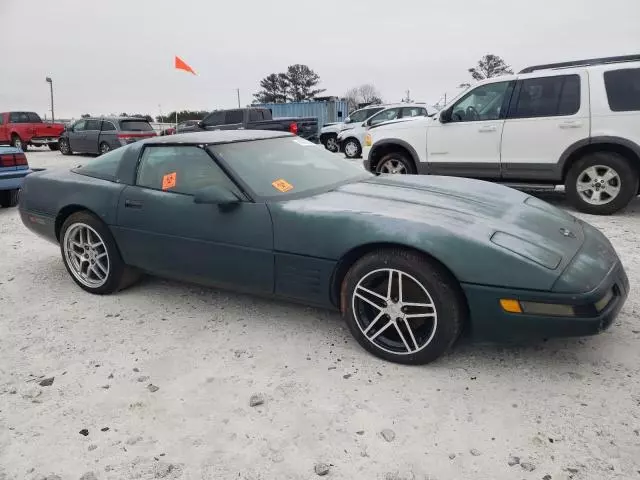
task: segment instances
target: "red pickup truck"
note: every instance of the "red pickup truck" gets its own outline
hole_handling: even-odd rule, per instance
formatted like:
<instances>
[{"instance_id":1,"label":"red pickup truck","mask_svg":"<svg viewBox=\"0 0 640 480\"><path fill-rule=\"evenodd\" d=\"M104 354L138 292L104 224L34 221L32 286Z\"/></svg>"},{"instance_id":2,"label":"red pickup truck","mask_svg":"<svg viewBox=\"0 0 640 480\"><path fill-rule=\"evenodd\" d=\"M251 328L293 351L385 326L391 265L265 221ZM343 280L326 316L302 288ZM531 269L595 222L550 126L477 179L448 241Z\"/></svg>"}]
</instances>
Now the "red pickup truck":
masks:
<instances>
[{"instance_id":1,"label":"red pickup truck","mask_svg":"<svg viewBox=\"0 0 640 480\"><path fill-rule=\"evenodd\" d=\"M48 145L51 150L57 150L59 137L65 129L65 125L58 123L44 123L36 112L6 112L0 114L0 144L9 144L22 150L27 151L29 145L38 146Z\"/></svg>"}]
</instances>

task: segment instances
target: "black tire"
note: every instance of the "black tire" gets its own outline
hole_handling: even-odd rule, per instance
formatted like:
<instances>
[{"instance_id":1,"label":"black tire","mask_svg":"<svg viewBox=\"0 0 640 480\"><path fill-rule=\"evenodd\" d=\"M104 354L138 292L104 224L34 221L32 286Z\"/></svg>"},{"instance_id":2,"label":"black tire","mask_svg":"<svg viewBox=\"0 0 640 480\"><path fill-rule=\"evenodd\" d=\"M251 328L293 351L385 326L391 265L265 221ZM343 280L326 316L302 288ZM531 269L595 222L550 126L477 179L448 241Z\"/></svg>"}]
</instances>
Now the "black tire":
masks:
<instances>
[{"instance_id":1,"label":"black tire","mask_svg":"<svg viewBox=\"0 0 640 480\"><path fill-rule=\"evenodd\" d=\"M11 146L15 147L16 148L21 148L23 152L27 151L28 147L27 143L23 142L21 138L16 134L13 134L11 138Z\"/></svg>"},{"instance_id":2,"label":"black tire","mask_svg":"<svg viewBox=\"0 0 640 480\"><path fill-rule=\"evenodd\" d=\"M585 213L599 215L610 215L626 207L629 203L638 193L638 172L629 160L618 153L604 151L588 154L576 161L571 167L565 179L565 192L570 203L578 210ZM604 189L600 195L610 197L610 201L602 204L590 204L585 197L592 195L595 190L587 190L584 194L579 192L577 184L579 179L587 184L591 180L587 170L591 167L596 167L595 172L600 173L610 169L616 173L617 177L604 184ZM606 190L612 186L620 188L616 195L610 195ZM604 181L604 177L596 177L595 182Z\"/></svg>"},{"instance_id":3,"label":"black tire","mask_svg":"<svg viewBox=\"0 0 640 480\"><path fill-rule=\"evenodd\" d=\"M109 144L105 142L101 142L99 146L99 153L100 155L108 153L111 149L110 145Z\"/></svg>"},{"instance_id":4,"label":"black tire","mask_svg":"<svg viewBox=\"0 0 640 480\"><path fill-rule=\"evenodd\" d=\"M14 207L18 205L19 197L19 189L0 191L0 207L5 208Z\"/></svg>"},{"instance_id":5,"label":"black tire","mask_svg":"<svg viewBox=\"0 0 640 480\"><path fill-rule=\"evenodd\" d=\"M59 150L59 146L58 142L54 143L49 143L48 146L51 151L57 151Z\"/></svg>"},{"instance_id":6,"label":"black tire","mask_svg":"<svg viewBox=\"0 0 640 480\"><path fill-rule=\"evenodd\" d=\"M63 155L72 155L73 153L67 139L63 138L59 139L58 145L59 149Z\"/></svg>"},{"instance_id":7,"label":"black tire","mask_svg":"<svg viewBox=\"0 0 640 480\"><path fill-rule=\"evenodd\" d=\"M346 157L351 159L360 158L362 153L362 148L359 141L356 138L350 137L343 141L343 149ZM351 143L354 147L353 149L347 148ZM347 153L348 149L353 153Z\"/></svg>"},{"instance_id":8,"label":"black tire","mask_svg":"<svg viewBox=\"0 0 640 480\"><path fill-rule=\"evenodd\" d=\"M114 293L131 285L139 278L139 273L124 263L114 238L109 229L102 221L92 214L86 211L80 211L69 216L62 225L60 236L60 246L63 262L71 278L82 288L88 292L101 295ZM68 230L75 226L86 226L93 230L94 240L96 233L105 248L108 261L108 272L102 284L94 286L88 285L77 278L74 267L69 265L69 261L66 252L66 237Z\"/></svg>"},{"instance_id":9,"label":"black tire","mask_svg":"<svg viewBox=\"0 0 640 480\"><path fill-rule=\"evenodd\" d=\"M377 164L375 170L377 174L385 173L394 174L392 173L401 174L416 174L415 165L403 152L391 152L382 157ZM397 165L400 170L396 171L386 171L393 169L387 168L393 165Z\"/></svg>"},{"instance_id":10,"label":"black tire","mask_svg":"<svg viewBox=\"0 0 640 480\"><path fill-rule=\"evenodd\" d=\"M415 365L424 364L434 361L445 353L459 337L467 315L466 303L457 281L439 265L419 253L401 249L381 249L364 256L355 263L347 273L341 285L341 308L343 317L353 335L363 348L378 357L396 363ZM404 276L404 299L412 302L413 292L421 292L416 281L425 289L432 304L436 315L434 320L412 319L413 327L410 333L401 319L392 324L391 317L384 314L372 328L375 343L365 335L373 320L365 326L361 323L369 308L370 317L390 310L389 315L403 315L417 312L408 310L414 307L403 307L403 314L397 311L401 303L388 302L388 307L375 309L367 302L354 295L356 289L364 293L358 286L359 282L381 275L381 282L376 289L387 298L387 286L384 282L386 268L402 272ZM417 342L411 343L417 348L410 352L406 347L414 337ZM403 330L407 342L400 342L399 328ZM386 331L390 337L396 336L396 347L386 336ZM397 282L391 291L392 297L397 290ZM381 302L380 298L370 297L377 303ZM390 330L381 328L388 325ZM425 343L418 349L420 343Z\"/></svg>"},{"instance_id":11,"label":"black tire","mask_svg":"<svg viewBox=\"0 0 640 480\"><path fill-rule=\"evenodd\" d=\"M325 148L329 151L333 153L337 153L340 149L339 145L337 141L337 134L333 133L331 134L327 134L322 136L321 141Z\"/></svg>"}]
</instances>

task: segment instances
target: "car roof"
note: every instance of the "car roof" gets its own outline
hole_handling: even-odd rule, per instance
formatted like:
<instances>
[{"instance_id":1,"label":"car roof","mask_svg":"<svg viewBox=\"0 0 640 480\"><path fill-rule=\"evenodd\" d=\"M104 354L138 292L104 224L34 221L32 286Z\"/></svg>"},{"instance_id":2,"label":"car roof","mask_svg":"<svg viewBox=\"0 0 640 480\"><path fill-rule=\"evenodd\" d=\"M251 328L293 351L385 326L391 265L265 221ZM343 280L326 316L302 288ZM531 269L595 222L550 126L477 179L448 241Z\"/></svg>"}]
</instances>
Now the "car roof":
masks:
<instances>
[{"instance_id":1,"label":"car roof","mask_svg":"<svg viewBox=\"0 0 640 480\"><path fill-rule=\"evenodd\" d=\"M192 144L196 145L205 144L212 144L229 143L285 137L293 137L293 134L286 132L280 132L261 130L219 130L215 131L208 131L184 133L174 135L154 137L143 141L146 144Z\"/></svg>"},{"instance_id":2,"label":"car roof","mask_svg":"<svg viewBox=\"0 0 640 480\"><path fill-rule=\"evenodd\" d=\"M140 117L132 117L112 116L103 116L99 117L91 117L81 118L75 121L88 120L97 120L118 121L142 121L147 122L146 118Z\"/></svg>"}]
</instances>

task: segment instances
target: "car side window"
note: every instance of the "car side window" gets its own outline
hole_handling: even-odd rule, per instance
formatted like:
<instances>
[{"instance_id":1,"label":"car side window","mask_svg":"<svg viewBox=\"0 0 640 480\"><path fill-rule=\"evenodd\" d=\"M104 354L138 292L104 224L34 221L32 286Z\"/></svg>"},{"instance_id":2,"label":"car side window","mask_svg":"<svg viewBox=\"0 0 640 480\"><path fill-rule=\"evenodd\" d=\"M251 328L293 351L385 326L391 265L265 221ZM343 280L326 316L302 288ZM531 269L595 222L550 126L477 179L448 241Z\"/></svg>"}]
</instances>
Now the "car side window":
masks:
<instances>
[{"instance_id":1,"label":"car side window","mask_svg":"<svg viewBox=\"0 0 640 480\"><path fill-rule=\"evenodd\" d=\"M226 124L238 124L243 122L243 111L241 110L231 110L226 112L225 123Z\"/></svg>"},{"instance_id":2,"label":"car side window","mask_svg":"<svg viewBox=\"0 0 640 480\"><path fill-rule=\"evenodd\" d=\"M115 125L112 122L108 121L103 121L102 124L102 131L115 131L116 129Z\"/></svg>"},{"instance_id":3,"label":"car side window","mask_svg":"<svg viewBox=\"0 0 640 480\"><path fill-rule=\"evenodd\" d=\"M509 112L508 118L528 118L571 115L577 113L580 107L580 77L576 75L563 75L559 76L533 78L519 81L516 90Z\"/></svg>"},{"instance_id":4,"label":"car side window","mask_svg":"<svg viewBox=\"0 0 640 480\"><path fill-rule=\"evenodd\" d=\"M225 112L213 112L204 118L202 122L204 126L214 126L223 125L225 122Z\"/></svg>"},{"instance_id":5,"label":"car side window","mask_svg":"<svg viewBox=\"0 0 640 480\"><path fill-rule=\"evenodd\" d=\"M74 132L84 131L86 129L85 126L86 122L85 120L81 120L73 124L72 128Z\"/></svg>"},{"instance_id":6,"label":"car side window","mask_svg":"<svg viewBox=\"0 0 640 480\"><path fill-rule=\"evenodd\" d=\"M101 122L100 120L87 120L85 124L84 130L89 131L99 131Z\"/></svg>"},{"instance_id":7,"label":"car side window","mask_svg":"<svg viewBox=\"0 0 640 480\"><path fill-rule=\"evenodd\" d=\"M26 112L14 112L10 113L10 118L9 122L12 123L29 123L29 118Z\"/></svg>"},{"instance_id":8,"label":"car side window","mask_svg":"<svg viewBox=\"0 0 640 480\"><path fill-rule=\"evenodd\" d=\"M505 97L513 90L510 88L510 82L498 82L482 85L470 91L454 104L452 108L452 122L492 121L500 119L503 112Z\"/></svg>"},{"instance_id":9,"label":"car side window","mask_svg":"<svg viewBox=\"0 0 640 480\"><path fill-rule=\"evenodd\" d=\"M371 118L369 121L370 127L386 121L397 119L399 115L401 108L391 108L382 111Z\"/></svg>"},{"instance_id":10,"label":"car side window","mask_svg":"<svg viewBox=\"0 0 640 480\"><path fill-rule=\"evenodd\" d=\"M150 146L145 148L139 165L137 177L137 185L141 187L189 195L193 195L201 189L208 186L217 185L228 189L242 196L235 185L207 152L197 146Z\"/></svg>"},{"instance_id":11,"label":"car side window","mask_svg":"<svg viewBox=\"0 0 640 480\"><path fill-rule=\"evenodd\" d=\"M403 107L402 110L402 118L414 117L421 116L426 116L426 109L419 107Z\"/></svg>"},{"instance_id":12,"label":"car side window","mask_svg":"<svg viewBox=\"0 0 640 480\"><path fill-rule=\"evenodd\" d=\"M640 68L612 70L604 73L604 79L607 96L610 109L615 112L632 111L640 111Z\"/></svg>"},{"instance_id":13,"label":"car side window","mask_svg":"<svg viewBox=\"0 0 640 480\"><path fill-rule=\"evenodd\" d=\"M253 109L249 111L249 120L253 122L254 121L262 121L263 119L263 112L259 110Z\"/></svg>"}]
</instances>

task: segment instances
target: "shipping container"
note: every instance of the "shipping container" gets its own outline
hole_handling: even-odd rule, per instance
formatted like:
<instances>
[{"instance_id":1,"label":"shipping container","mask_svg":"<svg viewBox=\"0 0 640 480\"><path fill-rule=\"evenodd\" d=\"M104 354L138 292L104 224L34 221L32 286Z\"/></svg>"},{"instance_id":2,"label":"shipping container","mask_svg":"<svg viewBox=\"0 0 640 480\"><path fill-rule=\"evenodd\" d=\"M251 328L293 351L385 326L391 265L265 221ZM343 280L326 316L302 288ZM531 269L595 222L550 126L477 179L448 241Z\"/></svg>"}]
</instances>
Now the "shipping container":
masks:
<instances>
[{"instance_id":1,"label":"shipping container","mask_svg":"<svg viewBox=\"0 0 640 480\"><path fill-rule=\"evenodd\" d=\"M273 118L284 117L315 117L318 121L318 134L322 127L328 123L342 122L348 115L348 106L347 101L321 101L278 103L256 104L250 105L253 107L266 108L271 110Z\"/></svg>"}]
</instances>

